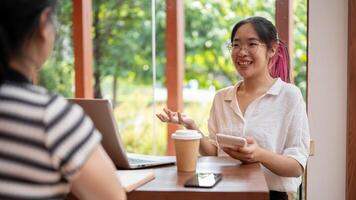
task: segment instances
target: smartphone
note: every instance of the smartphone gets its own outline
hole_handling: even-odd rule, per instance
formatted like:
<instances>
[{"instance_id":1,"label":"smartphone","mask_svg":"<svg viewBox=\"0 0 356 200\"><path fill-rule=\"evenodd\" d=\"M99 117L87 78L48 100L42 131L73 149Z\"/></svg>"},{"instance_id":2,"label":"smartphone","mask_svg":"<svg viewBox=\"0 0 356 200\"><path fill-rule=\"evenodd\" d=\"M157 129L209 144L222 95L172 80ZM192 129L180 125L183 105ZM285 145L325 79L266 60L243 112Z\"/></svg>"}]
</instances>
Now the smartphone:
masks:
<instances>
[{"instance_id":1,"label":"smartphone","mask_svg":"<svg viewBox=\"0 0 356 200\"><path fill-rule=\"evenodd\" d=\"M207 188L211 188L215 186L222 178L222 174L218 173L196 173L196 174L185 182L184 186L187 187L192 187Z\"/></svg>"},{"instance_id":2,"label":"smartphone","mask_svg":"<svg viewBox=\"0 0 356 200\"><path fill-rule=\"evenodd\" d=\"M217 141L220 147L224 147L233 148L233 149L237 147L245 147L247 144L247 140L244 138L236 136L227 135L218 133L217 135L216 133Z\"/></svg>"}]
</instances>

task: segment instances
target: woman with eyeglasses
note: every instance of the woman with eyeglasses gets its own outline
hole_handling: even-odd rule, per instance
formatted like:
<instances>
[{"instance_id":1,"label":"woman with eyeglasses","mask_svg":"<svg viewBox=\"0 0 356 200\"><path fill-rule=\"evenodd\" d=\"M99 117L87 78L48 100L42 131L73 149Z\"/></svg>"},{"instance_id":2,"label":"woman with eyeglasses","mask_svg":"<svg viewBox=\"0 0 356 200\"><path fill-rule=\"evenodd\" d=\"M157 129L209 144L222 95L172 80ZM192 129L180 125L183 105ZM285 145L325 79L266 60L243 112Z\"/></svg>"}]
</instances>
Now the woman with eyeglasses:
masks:
<instances>
[{"instance_id":1,"label":"woman with eyeglasses","mask_svg":"<svg viewBox=\"0 0 356 200\"><path fill-rule=\"evenodd\" d=\"M114 165L100 144L101 136L92 123L80 107L69 103L61 96L51 93L41 87L32 84L31 77L40 68L50 55L53 47L55 36L55 16L56 0L0 0L0 7L0 199L64 199L70 191L81 199L126 199L125 193L117 177Z\"/></svg>"},{"instance_id":2,"label":"woman with eyeglasses","mask_svg":"<svg viewBox=\"0 0 356 200\"><path fill-rule=\"evenodd\" d=\"M208 122L209 136L201 138L200 153L206 156L220 156L226 154L244 163L261 162L270 192L270 200L288 199L287 192L296 192L298 187L301 183L301 177L304 171L308 157L309 141L309 130L305 104L300 90L289 81L289 61L287 48L278 38L277 30L272 23L263 17L251 17L239 22L233 27L231 35L231 59L242 80L232 86L219 90L215 95ZM199 130L193 119L186 115L165 108L163 113L156 115L163 122L180 124L189 129ZM238 148L220 148L216 140L216 133L238 136L247 138L247 146Z\"/></svg>"}]
</instances>

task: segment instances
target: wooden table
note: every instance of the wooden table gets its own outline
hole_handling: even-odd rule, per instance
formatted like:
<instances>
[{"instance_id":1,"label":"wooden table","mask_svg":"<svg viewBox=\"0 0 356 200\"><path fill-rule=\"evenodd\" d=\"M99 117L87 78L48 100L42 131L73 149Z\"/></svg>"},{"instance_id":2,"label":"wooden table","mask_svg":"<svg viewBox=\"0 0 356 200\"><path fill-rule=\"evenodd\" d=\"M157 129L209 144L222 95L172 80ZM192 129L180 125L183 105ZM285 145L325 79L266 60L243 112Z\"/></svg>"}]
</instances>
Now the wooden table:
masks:
<instances>
[{"instance_id":1,"label":"wooden table","mask_svg":"<svg viewBox=\"0 0 356 200\"><path fill-rule=\"evenodd\" d=\"M194 174L193 172L189 173L177 172L175 165L167 166L156 168L154 170L156 178L128 194L128 200L159 200L163 199L168 200L182 200L186 199L193 200L223 200L227 199L242 200L267 200L269 197L268 189L261 166L257 163L253 164L241 165L238 161L225 157L200 157L198 161L197 172L218 172L223 174L223 179L213 188L208 189L198 188L186 188L183 186L184 182Z\"/></svg>"}]
</instances>

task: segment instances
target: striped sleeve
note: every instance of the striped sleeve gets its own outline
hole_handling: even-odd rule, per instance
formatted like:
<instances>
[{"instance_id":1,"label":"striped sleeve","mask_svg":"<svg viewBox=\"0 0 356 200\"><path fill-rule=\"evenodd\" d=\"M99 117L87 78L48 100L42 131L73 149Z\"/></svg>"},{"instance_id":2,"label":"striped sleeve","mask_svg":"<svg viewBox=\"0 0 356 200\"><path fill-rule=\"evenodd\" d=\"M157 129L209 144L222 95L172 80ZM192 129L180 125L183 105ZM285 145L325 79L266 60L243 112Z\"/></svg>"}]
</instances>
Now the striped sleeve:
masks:
<instances>
[{"instance_id":1,"label":"striped sleeve","mask_svg":"<svg viewBox=\"0 0 356 200\"><path fill-rule=\"evenodd\" d=\"M49 101L46 107L45 114L45 121L46 143L51 155L52 164L54 168L60 171L67 180L71 180L79 171L89 157L96 146L100 143L101 137L100 133L95 128L91 120L78 105L74 105L70 103L62 97L55 94Z\"/></svg>"}]
</instances>

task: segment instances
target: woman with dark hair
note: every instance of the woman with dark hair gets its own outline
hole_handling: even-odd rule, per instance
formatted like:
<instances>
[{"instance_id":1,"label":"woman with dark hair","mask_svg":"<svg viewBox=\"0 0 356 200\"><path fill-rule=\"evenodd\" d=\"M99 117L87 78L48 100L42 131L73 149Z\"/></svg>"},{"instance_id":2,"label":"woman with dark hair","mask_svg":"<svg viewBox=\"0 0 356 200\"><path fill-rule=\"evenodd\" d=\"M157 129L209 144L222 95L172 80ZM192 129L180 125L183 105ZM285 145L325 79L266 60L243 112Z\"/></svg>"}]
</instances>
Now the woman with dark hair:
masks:
<instances>
[{"instance_id":1,"label":"woman with dark hair","mask_svg":"<svg viewBox=\"0 0 356 200\"><path fill-rule=\"evenodd\" d=\"M287 192L296 192L301 182L301 178L308 158L309 138L309 130L305 104L300 90L290 83L289 75L288 52L286 47L278 38L276 29L272 23L263 17L251 17L239 22L233 27L231 37L231 57L234 65L242 80L235 85L220 90L215 95L208 122L209 137L203 137L200 142L200 151L201 155L218 156L226 154L244 163L259 162L263 165L265 175L270 192L270 199L288 199ZM180 124L189 129L199 130L194 121L186 115L177 112L173 112L168 109L164 109L165 113L156 115L161 121ZM220 148L216 140L216 133L232 135L246 138L248 146L237 148Z\"/></svg>"},{"instance_id":2,"label":"woman with dark hair","mask_svg":"<svg viewBox=\"0 0 356 200\"><path fill-rule=\"evenodd\" d=\"M55 37L55 16L56 0L1 0L0 5L0 199L64 199L70 191L81 199L126 199L125 194L117 178L114 165L100 144L101 136L92 123L80 107L69 103L61 96L50 93L45 89L31 84L31 77L39 69L49 56L52 50Z\"/></svg>"}]
</instances>

